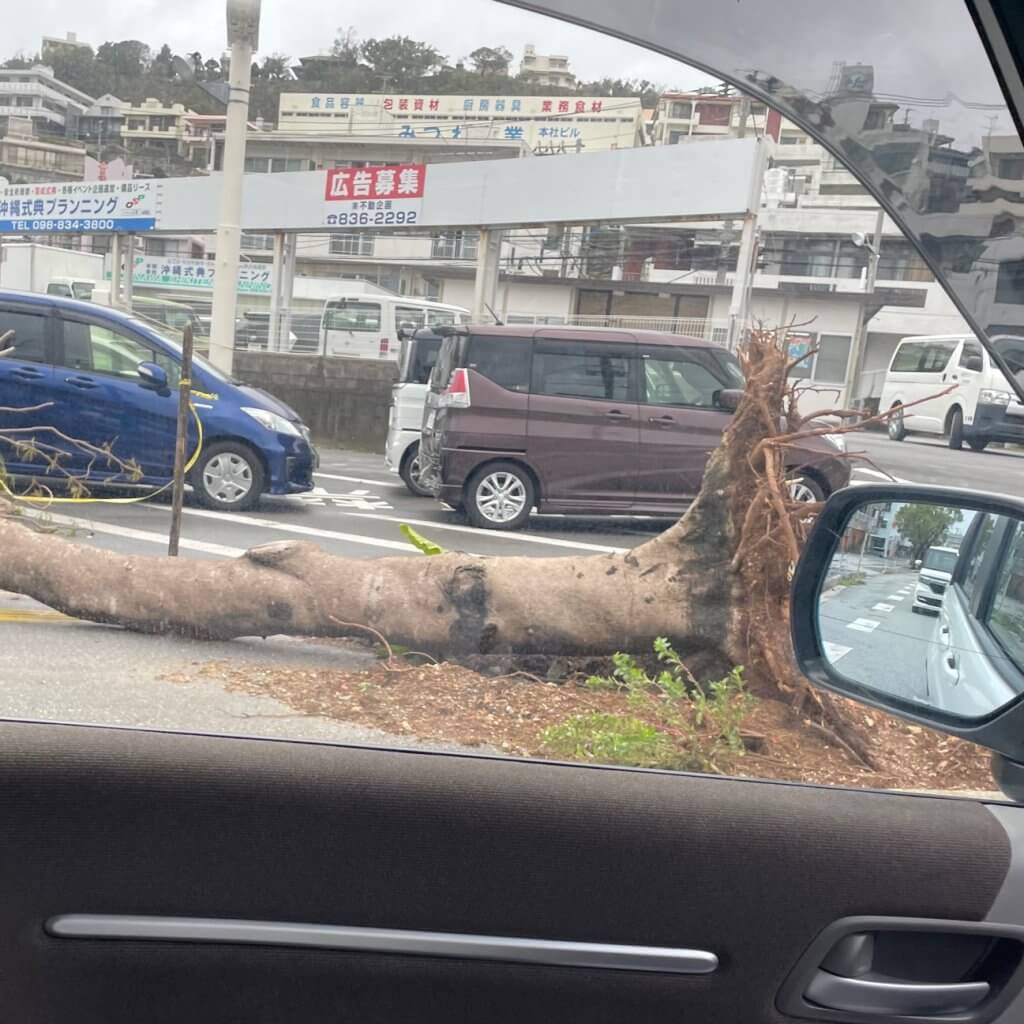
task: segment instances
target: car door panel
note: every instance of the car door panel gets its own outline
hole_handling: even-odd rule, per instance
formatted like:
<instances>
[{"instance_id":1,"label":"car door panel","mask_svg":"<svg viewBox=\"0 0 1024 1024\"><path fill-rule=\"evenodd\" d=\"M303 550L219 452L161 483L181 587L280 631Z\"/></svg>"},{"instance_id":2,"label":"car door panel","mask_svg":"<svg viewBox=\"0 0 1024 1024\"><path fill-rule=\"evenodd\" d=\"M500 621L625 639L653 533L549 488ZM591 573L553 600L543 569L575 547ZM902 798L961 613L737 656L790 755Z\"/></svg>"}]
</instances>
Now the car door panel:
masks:
<instances>
[{"instance_id":1,"label":"car door panel","mask_svg":"<svg viewBox=\"0 0 1024 1024\"><path fill-rule=\"evenodd\" d=\"M711 374L710 355L705 351L683 347L654 346L643 352L641 377L640 440L636 477L636 506L638 510L680 509L699 492L708 457L721 441L722 434L731 419L731 414L713 405L714 392L730 385L726 380L715 380Z\"/></svg>"},{"instance_id":2,"label":"car door panel","mask_svg":"<svg viewBox=\"0 0 1024 1024\"><path fill-rule=\"evenodd\" d=\"M177 410L177 391L172 387L162 393L145 386L135 371L136 362L158 360L173 372L176 367L165 354L156 353L139 339L120 333L107 326L78 319L60 319L62 341L60 363L55 369L54 386L63 416L62 430L68 437L83 440L98 448L110 443L114 455L125 463L136 462L149 482L160 482L170 477L173 465ZM68 445L70 464L93 479L124 475L122 467L76 445Z\"/></svg>"},{"instance_id":3,"label":"car door panel","mask_svg":"<svg viewBox=\"0 0 1024 1024\"><path fill-rule=\"evenodd\" d=\"M14 331L0 346L0 350L12 348L12 354L0 358L0 429L11 439L32 441L41 446L59 444L52 431L54 416L52 349L53 319L44 307L6 306L0 313L0 337ZM42 475L45 465L41 457L31 458L8 442L0 445L0 458L9 471L16 474Z\"/></svg>"},{"instance_id":4,"label":"car door panel","mask_svg":"<svg viewBox=\"0 0 1024 1024\"><path fill-rule=\"evenodd\" d=\"M632 508L640 433L638 405L636 400L634 347L586 341L569 342L537 335L534 348L527 439L527 458L538 474L543 509L597 509L625 511Z\"/></svg>"},{"instance_id":5,"label":"car door panel","mask_svg":"<svg viewBox=\"0 0 1024 1024\"><path fill-rule=\"evenodd\" d=\"M777 1022L777 993L812 940L836 920L864 913L981 922L1002 890L1012 855L1006 831L980 802L492 758L7 722L0 726L5 841L0 846L0 877L7 880L0 909L5 954L0 1000L10 1020L126 1022L437 1021L638 1021ZM147 916L316 925L706 951L719 959L714 972L691 975L441 956L216 942L58 937L46 931L46 921L70 914Z\"/></svg>"}]
</instances>

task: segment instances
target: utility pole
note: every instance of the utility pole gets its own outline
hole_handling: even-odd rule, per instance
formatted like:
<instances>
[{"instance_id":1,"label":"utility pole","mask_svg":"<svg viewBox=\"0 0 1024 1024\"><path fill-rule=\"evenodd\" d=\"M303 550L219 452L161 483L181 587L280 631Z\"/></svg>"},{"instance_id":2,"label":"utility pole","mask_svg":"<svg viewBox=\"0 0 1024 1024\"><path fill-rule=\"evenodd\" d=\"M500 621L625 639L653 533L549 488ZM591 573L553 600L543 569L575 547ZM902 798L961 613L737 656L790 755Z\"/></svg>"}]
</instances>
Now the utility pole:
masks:
<instances>
[{"instance_id":1,"label":"utility pole","mask_svg":"<svg viewBox=\"0 0 1024 1024\"><path fill-rule=\"evenodd\" d=\"M844 385L842 406L848 409L852 409L860 373L860 367L866 342L870 319L867 315L866 307L874 295L879 265L885 214L884 209L878 208L873 237L869 243L860 232L852 235L851 240L855 246L866 248L869 255L863 296L859 309L856 326L849 355Z\"/></svg>"},{"instance_id":2,"label":"utility pole","mask_svg":"<svg viewBox=\"0 0 1024 1024\"><path fill-rule=\"evenodd\" d=\"M765 136L756 141L757 148L753 168L747 206L743 221L736 269L730 301L727 346L730 351L735 351L742 340L749 316L750 298L757 247L757 228L761 199L763 177L766 170L771 142Z\"/></svg>"},{"instance_id":3,"label":"utility pole","mask_svg":"<svg viewBox=\"0 0 1024 1024\"><path fill-rule=\"evenodd\" d=\"M228 376L232 372L241 232L242 198L252 56L258 45L261 0L226 0L227 36L231 52L229 86L223 159L220 217L216 243L216 272L214 284L210 361Z\"/></svg>"},{"instance_id":4,"label":"utility pole","mask_svg":"<svg viewBox=\"0 0 1024 1024\"><path fill-rule=\"evenodd\" d=\"M179 399L177 412L175 454L172 481L172 504L168 551L168 556L177 556L179 548L185 479L184 469L186 458L189 414L190 410L191 376L193 345L193 331L191 323L186 323L182 338L181 376L179 382Z\"/></svg>"}]
</instances>

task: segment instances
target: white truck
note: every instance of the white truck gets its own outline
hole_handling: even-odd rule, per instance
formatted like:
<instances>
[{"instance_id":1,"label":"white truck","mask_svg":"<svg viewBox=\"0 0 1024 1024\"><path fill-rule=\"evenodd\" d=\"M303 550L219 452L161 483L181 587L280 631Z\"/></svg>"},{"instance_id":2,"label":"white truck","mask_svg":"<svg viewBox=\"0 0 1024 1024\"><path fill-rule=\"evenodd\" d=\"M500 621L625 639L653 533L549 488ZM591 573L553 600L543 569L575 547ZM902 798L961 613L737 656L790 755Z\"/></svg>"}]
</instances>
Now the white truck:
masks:
<instances>
[{"instance_id":1,"label":"white truck","mask_svg":"<svg viewBox=\"0 0 1024 1024\"><path fill-rule=\"evenodd\" d=\"M99 254L33 243L4 243L0 249L0 288L53 294L90 301L107 301L102 296L110 294L104 278L104 257Z\"/></svg>"}]
</instances>

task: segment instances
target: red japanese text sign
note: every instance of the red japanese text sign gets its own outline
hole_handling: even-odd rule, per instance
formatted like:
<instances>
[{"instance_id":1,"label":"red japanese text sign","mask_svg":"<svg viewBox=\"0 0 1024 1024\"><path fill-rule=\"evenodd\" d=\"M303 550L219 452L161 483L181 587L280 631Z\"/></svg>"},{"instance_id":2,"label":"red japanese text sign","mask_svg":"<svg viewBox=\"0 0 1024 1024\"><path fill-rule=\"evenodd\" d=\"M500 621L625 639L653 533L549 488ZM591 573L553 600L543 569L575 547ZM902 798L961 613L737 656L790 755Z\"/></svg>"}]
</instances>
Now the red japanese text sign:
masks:
<instances>
[{"instance_id":1,"label":"red japanese text sign","mask_svg":"<svg viewBox=\"0 0 1024 1024\"><path fill-rule=\"evenodd\" d=\"M332 168L326 172L325 200L398 200L423 198L425 186L426 164L403 164L383 167L349 168Z\"/></svg>"}]
</instances>

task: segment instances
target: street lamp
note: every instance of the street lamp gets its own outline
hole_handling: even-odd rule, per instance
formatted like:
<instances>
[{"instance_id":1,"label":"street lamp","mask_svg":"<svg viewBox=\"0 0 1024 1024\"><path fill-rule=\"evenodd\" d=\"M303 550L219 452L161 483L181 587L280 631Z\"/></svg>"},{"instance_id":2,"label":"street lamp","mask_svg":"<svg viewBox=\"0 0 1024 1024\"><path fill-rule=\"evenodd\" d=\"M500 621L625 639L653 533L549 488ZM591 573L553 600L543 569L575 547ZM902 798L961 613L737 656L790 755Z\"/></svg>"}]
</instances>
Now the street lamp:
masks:
<instances>
[{"instance_id":1,"label":"street lamp","mask_svg":"<svg viewBox=\"0 0 1024 1024\"><path fill-rule=\"evenodd\" d=\"M210 361L227 375L232 372L239 263L240 257L242 193L252 57L258 43L261 0L226 0L227 36L231 56L222 173L222 189L220 215L216 245L216 271L214 283L210 351Z\"/></svg>"}]
</instances>

